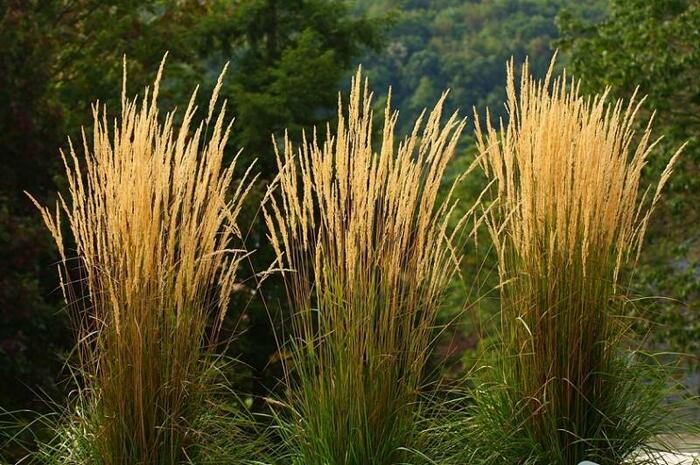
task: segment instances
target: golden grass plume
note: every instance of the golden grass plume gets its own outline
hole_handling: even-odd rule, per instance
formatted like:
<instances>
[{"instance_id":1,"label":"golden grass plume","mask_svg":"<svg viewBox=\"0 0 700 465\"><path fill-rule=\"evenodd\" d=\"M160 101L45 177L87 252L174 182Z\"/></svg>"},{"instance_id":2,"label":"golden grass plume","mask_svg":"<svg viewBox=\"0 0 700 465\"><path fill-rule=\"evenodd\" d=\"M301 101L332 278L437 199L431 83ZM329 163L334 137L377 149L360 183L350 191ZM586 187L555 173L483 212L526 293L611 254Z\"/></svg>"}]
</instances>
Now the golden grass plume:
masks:
<instances>
[{"instance_id":1,"label":"golden grass plume","mask_svg":"<svg viewBox=\"0 0 700 465\"><path fill-rule=\"evenodd\" d=\"M410 446L416 399L434 331L434 322L445 290L460 261L453 244L464 223L453 218L454 201L451 188L442 182L449 162L453 156L465 123L455 114L442 123L444 94L430 114L419 117L410 135L401 141L394 140L398 113L391 110L389 97L377 151L372 134L372 96L358 69L346 107L339 98L337 128L319 143L316 133L296 149L286 136L283 149L276 154L280 172L277 189L270 195L264 209L269 235L284 277L293 311L292 322L293 353L288 379L295 393L291 402L300 415L301 433L296 430L296 442L305 442L305 463L395 463L398 446Z\"/></svg>"},{"instance_id":2,"label":"golden grass plume","mask_svg":"<svg viewBox=\"0 0 700 465\"><path fill-rule=\"evenodd\" d=\"M507 123L494 128L488 118L483 130L476 115L476 137L484 171L497 182L496 206L486 220L497 252L501 285L502 341L506 346L504 379L514 394L512 407L524 417L510 416L509 421L525 426L545 450L558 450L567 457L563 463L574 463L587 457L582 451L602 451L600 457L610 457L624 449L613 444L627 427L630 439L632 425L625 425L627 400L622 398L625 373L621 370L620 345L630 326L623 318L627 290L619 284L621 270L636 263L650 218L681 150L674 154L654 185L644 189L642 175L656 144L651 137L651 120L638 132L637 120L643 100L634 95L626 102L619 100L609 104L608 92L588 98L580 93L579 82L565 75L552 78L553 60L544 80L534 79L525 61L518 81L512 59L507 68Z\"/></svg>"},{"instance_id":3,"label":"golden grass plume","mask_svg":"<svg viewBox=\"0 0 700 465\"><path fill-rule=\"evenodd\" d=\"M234 183L235 161L224 167L224 151L233 123L225 123L225 103L216 111L221 77L212 95L206 120L194 126L196 89L178 127L173 111L160 118L157 103L164 58L149 96L149 88L140 102L126 98L126 61L120 118L110 124L106 109L94 104L92 138L83 133L83 157L80 161L72 144L68 153L61 152L69 188L68 198L61 196L54 212L35 201L58 247L63 262L59 269L63 291L76 323L80 360L78 366L84 385L82 389L91 406L92 459L102 463L175 463L182 458L192 439L191 428L201 410L209 362L205 360L223 321L244 251L231 248L232 239L239 234L236 220L253 179L250 168ZM64 237L63 216L70 232L70 238Z\"/></svg>"}]
</instances>

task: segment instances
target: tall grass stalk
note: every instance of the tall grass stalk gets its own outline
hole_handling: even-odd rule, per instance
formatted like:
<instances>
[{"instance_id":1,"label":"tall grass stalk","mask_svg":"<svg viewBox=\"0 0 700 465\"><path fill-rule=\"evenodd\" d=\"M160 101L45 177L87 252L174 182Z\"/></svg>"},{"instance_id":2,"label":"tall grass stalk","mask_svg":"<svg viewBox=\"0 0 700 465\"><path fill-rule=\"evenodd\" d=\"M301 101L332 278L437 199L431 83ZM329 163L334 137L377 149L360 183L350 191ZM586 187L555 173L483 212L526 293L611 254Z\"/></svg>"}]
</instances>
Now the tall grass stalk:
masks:
<instances>
[{"instance_id":1,"label":"tall grass stalk","mask_svg":"<svg viewBox=\"0 0 700 465\"><path fill-rule=\"evenodd\" d=\"M575 464L585 459L605 464L619 464L635 450L648 444L661 421L664 380L635 360L629 322L624 317L629 300L620 280L621 271L636 262L651 214L672 171L680 150L672 157L655 185L644 191L641 178L655 143L651 138L651 120L642 131L635 131L637 116L643 100L634 96L627 102L608 103L608 92L588 98L580 94L578 81L565 75L553 79L551 66L544 80L532 78L526 61L518 83L512 60L507 68L508 123L497 128L488 123L483 130L476 116L476 138L484 170L497 182L497 205L486 220L498 255L501 301L501 350L491 384L477 389L474 429L477 439L476 454L491 463Z\"/></svg>"},{"instance_id":2,"label":"tall grass stalk","mask_svg":"<svg viewBox=\"0 0 700 465\"><path fill-rule=\"evenodd\" d=\"M225 123L225 104L216 110L221 77L210 100L207 118L194 126L196 89L177 128L173 111L160 118L157 101L163 66L162 62L151 93L148 88L140 102L126 98L126 70L121 102L121 117L110 124L106 109L94 104L92 138L83 134L83 156L80 161L72 144L68 154L61 152L70 194L62 198L53 211L36 203L58 247L62 261L59 267L61 286L75 322L78 360L76 372L80 382L79 400L57 440L46 448L46 460L61 463L122 464L169 464L196 461L202 436L199 426L212 424L209 394L217 373L213 348L235 286L236 270L246 253L230 247L238 233L237 217L252 181L249 168L239 181L234 182L234 164L224 167L224 150L232 125ZM64 238L64 216L71 235Z\"/></svg>"},{"instance_id":3,"label":"tall grass stalk","mask_svg":"<svg viewBox=\"0 0 700 465\"><path fill-rule=\"evenodd\" d=\"M453 205L451 190L441 198L442 179L465 123L455 114L441 124L444 96L428 116L419 118L411 134L399 143L394 136L398 114L387 104L378 152L374 148L372 136L372 96L359 71L353 80L347 108L339 100L337 129L332 134L329 126L325 140L319 144L316 133L296 149L286 136L283 149L277 153L280 185L270 196L264 210L269 235L283 273L292 309L290 359L286 370L293 416L283 429L293 463L308 465L394 464L408 459L401 448L418 448L419 440L416 428L417 400L424 368L434 334L434 322L446 288L460 260L451 244L461 227L450 228Z\"/></svg>"}]
</instances>

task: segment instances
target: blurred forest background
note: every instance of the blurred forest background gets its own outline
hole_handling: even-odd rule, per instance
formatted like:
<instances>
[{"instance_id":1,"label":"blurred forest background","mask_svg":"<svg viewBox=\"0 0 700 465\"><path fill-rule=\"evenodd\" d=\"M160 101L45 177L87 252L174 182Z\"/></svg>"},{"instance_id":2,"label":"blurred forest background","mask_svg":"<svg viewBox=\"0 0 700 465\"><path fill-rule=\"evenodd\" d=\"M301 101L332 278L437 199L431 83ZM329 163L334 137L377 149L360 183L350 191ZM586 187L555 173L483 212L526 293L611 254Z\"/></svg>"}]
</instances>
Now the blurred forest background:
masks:
<instances>
[{"instance_id":1,"label":"blurred forest background","mask_svg":"<svg viewBox=\"0 0 700 465\"><path fill-rule=\"evenodd\" d=\"M44 202L54 202L56 191L66 191L58 150L67 146L67 136L79 141L81 125L91 125L90 104L98 99L117 115L124 53L128 58L128 92L135 95L151 82L165 50L169 51L161 99L164 106L184 105L196 83L202 85L205 99L225 61L231 62L222 92L236 117L230 157L242 148L244 161L255 160L262 175L243 218L246 246L254 252L227 321L228 353L240 360L231 379L254 399L274 388L281 370L270 322L279 330L287 312L280 280L268 279L258 291L255 272L265 270L273 258L255 205L276 173L270 134L281 135L286 127L292 136L334 118L338 91L346 88L352 71L360 62L368 73L378 107L385 102L387 86L392 85L392 101L406 123L426 106L432 106L446 88L450 88L449 107L471 117L472 107L489 107L495 117L503 115L505 63L512 55L518 63L528 56L534 73L543 76L555 49L560 49L558 63L581 78L585 91L600 91L610 86L612 96L627 97L638 87L647 96L645 112L656 109L655 134L665 136L658 148L659 165L646 168L657 171L674 148L689 140L683 159L657 212L633 286L636 293L657 298L640 300L634 314L651 347L682 353L681 363L697 372L700 349L700 175L700 0L189 0L0 0L0 380L0 406L7 409L47 410L46 398L60 403L71 387L65 366L74 344L58 287L55 250L34 208L22 191L27 190ZM442 321L456 320L435 351L447 376L459 376L478 347L495 307L488 291L493 270L486 246L467 252L463 281L456 285ZM469 129L452 172L457 173L474 159ZM473 175L461 186L463 198L474 198L483 180ZM478 273L479 286L471 285Z\"/></svg>"}]
</instances>

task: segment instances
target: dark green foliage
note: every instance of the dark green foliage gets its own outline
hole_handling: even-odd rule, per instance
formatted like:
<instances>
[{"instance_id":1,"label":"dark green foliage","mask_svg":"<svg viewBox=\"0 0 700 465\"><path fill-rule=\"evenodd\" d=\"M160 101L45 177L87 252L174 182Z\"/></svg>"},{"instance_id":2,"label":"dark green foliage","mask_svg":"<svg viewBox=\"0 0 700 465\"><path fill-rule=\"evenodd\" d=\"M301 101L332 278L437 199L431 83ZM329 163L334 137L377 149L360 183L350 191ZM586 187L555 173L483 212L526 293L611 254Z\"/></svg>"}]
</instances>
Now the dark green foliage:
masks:
<instances>
[{"instance_id":1,"label":"dark green foliage","mask_svg":"<svg viewBox=\"0 0 700 465\"><path fill-rule=\"evenodd\" d=\"M340 79L346 74L353 60L368 47L379 50L381 21L351 17L345 3L331 0L292 0L283 2L274 0L240 0L227 7L221 7L229 16L229 21L213 39L221 48L221 56L232 60L231 74L226 80L222 94L230 98L236 113L236 144L250 157L260 157L260 169L269 180L276 168L271 149L270 137L272 133L279 135L286 129L292 134L298 134L300 129L319 124L333 116Z\"/></svg>"},{"instance_id":2,"label":"dark green foliage","mask_svg":"<svg viewBox=\"0 0 700 465\"><path fill-rule=\"evenodd\" d=\"M390 14L395 23L384 51L363 61L373 81L380 86L392 86L392 99L401 111L417 112L432 104L447 87L451 90L450 104L469 112L474 105L480 108L487 106L497 115L502 115L505 96L503 68L510 56L520 61L529 55L532 71L539 75L544 74L553 52L552 41L560 36L554 20L563 8L570 8L587 18L599 16L606 2L600 0L573 1L569 0L517 0L481 1L446 0L432 1L406 0L363 0L356 2L375 15Z\"/></svg>"}]
</instances>

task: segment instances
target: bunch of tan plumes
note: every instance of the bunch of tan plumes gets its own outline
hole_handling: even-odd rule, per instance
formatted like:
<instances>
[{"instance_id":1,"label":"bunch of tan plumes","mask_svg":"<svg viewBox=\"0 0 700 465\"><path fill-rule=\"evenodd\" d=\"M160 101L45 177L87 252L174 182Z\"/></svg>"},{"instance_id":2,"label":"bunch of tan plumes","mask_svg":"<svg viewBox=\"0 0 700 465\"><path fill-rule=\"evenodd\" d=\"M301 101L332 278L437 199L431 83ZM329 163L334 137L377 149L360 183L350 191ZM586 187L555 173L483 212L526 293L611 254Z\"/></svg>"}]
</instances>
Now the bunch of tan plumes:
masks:
<instances>
[{"instance_id":1,"label":"bunch of tan plumes","mask_svg":"<svg viewBox=\"0 0 700 465\"><path fill-rule=\"evenodd\" d=\"M446 168L455 151L464 123L454 115L441 124L444 95L425 121L421 116L409 137L399 142L394 137L397 115L387 103L380 143L376 152L372 140L371 96L359 71L353 80L347 111L339 101L337 129L332 133L328 127L326 139L319 145L316 135L296 150L287 137L282 154L278 153L279 187L266 204L265 216L279 265L283 271L293 313L291 358L287 380L293 392L289 401L297 416L289 424L288 437L297 464L341 464L398 463L404 455L399 448L417 446L416 401L434 332L433 326L446 289L458 266L459 255L452 246L462 227L450 228L454 203L450 191L442 198L440 191Z\"/></svg>"},{"instance_id":2,"label":"bunch of tan plumes","mask_svg":"<svg viewBox=\"0 0 700 465\"><path fill-rule=\"evenodd\" d=\"M585 97L580 94L578 82L564 76L552 79L551 68L543 81L532 78L526 62L518 83L512 61L508 67L508 123L496 129L489 122L483 131L477 122L476 135L484 170L497 181L496 205L487 221L499 260L501 303L501 353L496 366L495 383L503 383L502 390L485 383L477 393L474 430L492 437L482 436L478 442L492 462L528 459L537 464L574 464L586 459L606 464L619 463L635 450L649 444L664 413L659 404L665 390L626 347L625 338L632 335L626 318L627 291L618 281L623 268L636 262L647 225L680 151L671 158L656 185L641 193L641 174L652 152L650 122L640 134L634 130L642 101L633 96L628 102L607 103L607 94Z\"/></svg>"},{"instance_id":3,"label":"bunch of tan plumes","mask_svg":"<svg viewBox=\"0 0 700 465\"><path fill-rule=\"evenodd\" d=\"M72 144L68 155L62 153L69 189L68 199L61 197L55 213L37 204L61 254L62 263L59 267L62 287L76 325L79 357L78 371L82 380L78 424L66 427L68 432L52 449L57 461L111 464L174 464L193 457L197 443L197 423L205 412L214 368L211 350L225 316L243 251L232 249L232 239L239 234L236 220L252 180L248 170L232 189L235 163L223 168L224 150L232 124L225 125L225 103L215 116L221 77L210 101L207 118L191 131L196 90L177 128L174 124L175 113L167 113L161 124L157 104L162 63L150 97L147 88L141 103L127 99L123 88L121 117L110 127L105 110L95 104L92 140L83 134L84 163L79 162ZM63 236L62 216L65 215L74 245Z\"/></svg>"}]
</instances>

